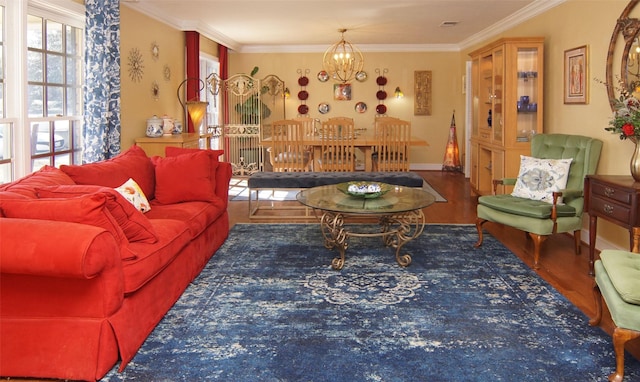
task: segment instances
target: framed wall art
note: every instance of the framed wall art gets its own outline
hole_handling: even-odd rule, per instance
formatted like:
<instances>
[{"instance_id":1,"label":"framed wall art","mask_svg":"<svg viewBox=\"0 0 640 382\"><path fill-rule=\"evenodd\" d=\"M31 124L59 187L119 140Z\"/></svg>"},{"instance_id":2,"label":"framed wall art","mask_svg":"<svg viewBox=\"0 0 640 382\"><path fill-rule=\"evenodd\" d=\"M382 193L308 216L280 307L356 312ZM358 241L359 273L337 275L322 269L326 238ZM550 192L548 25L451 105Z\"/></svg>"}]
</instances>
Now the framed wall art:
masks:
<instances>
[{"instance_id":1,"label":"framed wall art","mask_svg":"<svg viewBox=\"0 0 640 382\"><path fill-rule=\"evenodd\" d=\"M587 45L564 51L564 104L588 104L588 50Z\"/></svg>"},{"instance_id":2,"label":"framed wall art","mask_svg":"<svg viewBox=\"0 0 640 382\"><path fill-rule=\"evenodd\" d=\"M432 101L432 71L415 71L414 74L415 100L414 98L414 115L431 115Z\"/></svg>"},{"instance_id":3,"label":"framed wall art","mask_svg":"<svg viewBox=\"0 0 640 382\"><path fill-rule=\"evenodd\" d=\"M334 84L334 100L351 100L351 84L347 84L346 83L342 84Z\"/></svg>"}]
</instances>

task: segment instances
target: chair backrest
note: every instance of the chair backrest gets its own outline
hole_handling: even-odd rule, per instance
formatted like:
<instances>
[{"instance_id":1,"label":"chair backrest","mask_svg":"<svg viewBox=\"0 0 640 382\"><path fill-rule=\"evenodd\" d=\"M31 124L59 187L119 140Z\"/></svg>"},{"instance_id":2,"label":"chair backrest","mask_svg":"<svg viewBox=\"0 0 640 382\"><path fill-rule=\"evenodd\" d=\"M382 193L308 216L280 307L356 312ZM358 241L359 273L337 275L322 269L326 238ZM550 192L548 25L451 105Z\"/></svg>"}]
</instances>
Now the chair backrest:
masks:
<instances>
[{"instance_id":1,"label":"chair backrest","mask_svg":"<svg viewBox=\"0 0 640 382\"><path fill-rule=\"evenodd\" d=\"M354 141L355 135L353 119L332 119L323 122L321 132L321 158L317 158L321 171L355 171L355 152Z\"/></svg>"},{"instance_id":2,"label":"chair backrest","mask_svg":"<svg viewBox=\"0 0 640 382\"><path fill-rule=\"evenodd\" d=\"M308 136L312 136L316 134L317 132L317 128L316 124L317 120L313 118L309 117L300 117L292 119L295 121L301 122L304 128L305 134Z\"/></svg>"},{"instance_id":3,"label":"chair backrest","mask_svg":"<svg viewBox=\"0 0 640 382\"><path fill-rule=\"evenodd\" d=\"M532 137L531 146L531 156L544 159L564 159L573 158L570 168L566 189L579 190L584 190L584 178L588 175L594 174L597 167L603 143L599 140L591 137L577 135L557 134L537 134ZM582 213L584 198L580 197L572 198L567 197L563 198L564 203L573 206L580 215Z\"/></svg>"},{"instance_id":4,"label":"chair backrest","mask_svg":"<svg viewBox=\"0 0 640 382\"><path fill-rule=\"evenodd\" d=\"M305 137L305 131L302 122L291 120L280 120L272 122L272 138L270 150L270 160L274 171L278 172L287 171L305 171L309 169L310 156L308 151L302 143L302 141Z\"/></svg>"},{"instance_id":5,"label":"chair backrest","mask_svg":"<svg viewBox=\"0 0 640 382\"><path fill-rule=\"evenodd\" d=\"M375 130L376 144L374 151L374 168L378 171L409 171L410 157L411 126L410 122L392 118L386 118L377 121Z\"/></svg>"}]
</instances>

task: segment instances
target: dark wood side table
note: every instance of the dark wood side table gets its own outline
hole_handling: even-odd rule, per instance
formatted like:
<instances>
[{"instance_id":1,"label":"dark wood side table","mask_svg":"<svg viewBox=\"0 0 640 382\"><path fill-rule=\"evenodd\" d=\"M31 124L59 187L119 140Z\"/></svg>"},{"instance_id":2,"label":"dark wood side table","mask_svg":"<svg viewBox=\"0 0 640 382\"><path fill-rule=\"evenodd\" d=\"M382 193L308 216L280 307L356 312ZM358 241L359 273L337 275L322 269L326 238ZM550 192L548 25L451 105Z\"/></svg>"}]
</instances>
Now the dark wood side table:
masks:
<instances>
[{"instance_id":1,"label":"dark wood side table","mask_svg":"<svg viewBox=\"0 0 640 382\"><path fill-rule=\"evenodd\" d=\"M640 182L636 182L631 176L615 175L588 175L585 179L585 210L589 215L590 222L589 227L589 273L593 275L594 256L597 231L597 219L600 217L625 228L630 232L630 241L629 248L632 249L632 233L633 227L640 226Z\"/></svg>"}]
</instances>

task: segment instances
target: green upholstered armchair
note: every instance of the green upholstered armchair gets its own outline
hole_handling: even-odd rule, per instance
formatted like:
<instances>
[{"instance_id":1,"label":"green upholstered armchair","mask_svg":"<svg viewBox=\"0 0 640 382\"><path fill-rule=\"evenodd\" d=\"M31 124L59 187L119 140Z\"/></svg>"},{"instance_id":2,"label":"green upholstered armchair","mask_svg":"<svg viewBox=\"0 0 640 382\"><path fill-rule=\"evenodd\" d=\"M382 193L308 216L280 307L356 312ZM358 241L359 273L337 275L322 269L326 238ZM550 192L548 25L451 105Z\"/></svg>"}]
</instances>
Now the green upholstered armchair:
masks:
<instances>
[{"instance_id":1,"label":"green upholstered armchair","mask_svg":"<svg viewBox=\"0 0 640 382\"><path fill-rule=\"evenodd\" d=\"M583 195L584 181L585 176L595 172L603 143L599 140L584 136L560 134L539 134L532 137L531 144L531 156L535 158L548 159L565 159L572 158L566 188L557 192L553 192L553 203L513 196L509 194L495 195L498 184L511 185L516 184L516 179L508 179L494 180L494 195L481 196L478 200L476 225L479 237L476 247L481 246L483 239L482 226L488 221L503 224L527 232L534 242L534 268L539 268L540 248L542 243L548 236L557 233L574 232L576 254L580 254L582 219L584 199ZM558 203L561 197L562 203Z\"/></svg>"},{"instance_id":2,"label":"green upholstered armchair","mask_svg":"<svg viewBox=\"0 0 640 382\"><path fill-rule=\"evenodd\" d=\"M600 260L595 261L594 268L595 274L594 295L596 303L596 316L589 321L589 325L597 325L601 322L602 314L602 298L605 301L615 325L613 336L616 364L615 372L609 375L609 381L622 382L624 377L624 348L627 341L640 337L640 256L639 252L640 236L640 228L636 227L633 230L633 252L618 250L603 250L600 255Z\"/></svg>"}]
</instances>

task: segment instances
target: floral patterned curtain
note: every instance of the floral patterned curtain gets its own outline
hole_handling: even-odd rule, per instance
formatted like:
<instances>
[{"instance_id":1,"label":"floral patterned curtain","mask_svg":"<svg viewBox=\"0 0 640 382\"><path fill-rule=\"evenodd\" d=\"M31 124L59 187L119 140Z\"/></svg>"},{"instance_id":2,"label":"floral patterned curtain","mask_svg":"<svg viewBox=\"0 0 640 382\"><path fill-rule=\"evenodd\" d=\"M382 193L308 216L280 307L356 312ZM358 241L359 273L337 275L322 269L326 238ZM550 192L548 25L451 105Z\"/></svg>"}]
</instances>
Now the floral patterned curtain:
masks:
<instances>
[{"instance_id":1,"label":"floral patterned curtain","mask_svg":"<svg viewBox=\"0 0 640 382\"><path fill-rule=\"evenodd\" d=\"M86 0L85 53L84 117L83 140L83 163L89 163L111 158L120 152L121 125L120 118L121 101L120 96L120 0Z\"/></svg>"}]
</instances>

